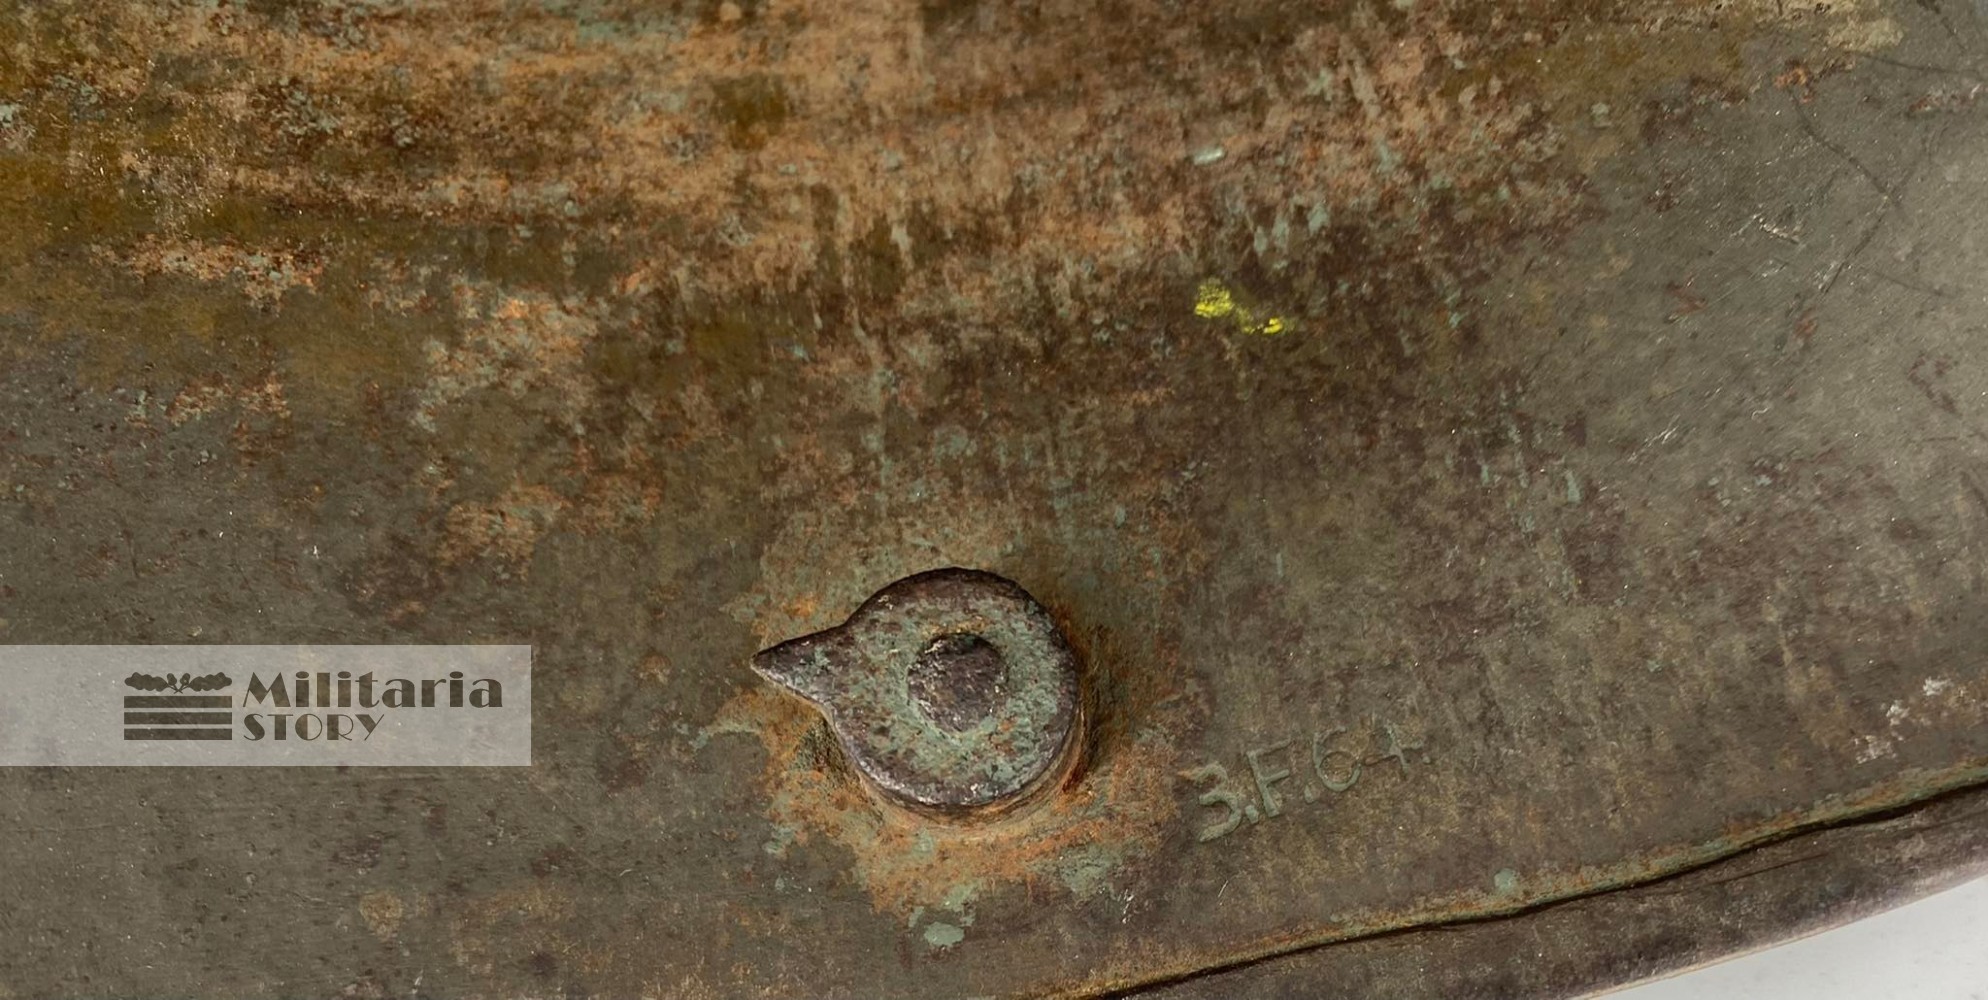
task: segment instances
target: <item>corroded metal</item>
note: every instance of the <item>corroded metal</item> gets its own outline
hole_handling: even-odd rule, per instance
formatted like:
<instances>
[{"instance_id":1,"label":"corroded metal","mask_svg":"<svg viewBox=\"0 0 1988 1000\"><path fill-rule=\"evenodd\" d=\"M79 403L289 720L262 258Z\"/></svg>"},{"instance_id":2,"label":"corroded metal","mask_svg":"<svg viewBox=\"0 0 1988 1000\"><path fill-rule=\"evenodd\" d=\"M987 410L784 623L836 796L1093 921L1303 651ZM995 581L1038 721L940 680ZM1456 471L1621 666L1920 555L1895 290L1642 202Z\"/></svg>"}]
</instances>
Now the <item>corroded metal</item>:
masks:
<instances>
[{"instance_id":1,"label":"corroded metal","mask_svg":"<svg viewBox=\"0 0 1988 1000\"><path fill-rule=\"evenodd\" d=\"M754 656L754 669L811 701L823 711L854 766L890 796L916 806L945 810L973 810L1017 804L1063 771L1078 730L1078 675L1074 655L1050 614L1017 584L989 573L950 569L920 574L881 589L837 627L780 644Z\"/></svg>"},{"instance_id":2,"label":"corroded metal","mask_svg":"<svg viewBox=\"0 0 1988 1000\"><path fill-rule=\"evenodd\" d=\"M1310 949L1240 967L1220 968L1136 995L1143 1000L1530 1000L1534 998L1597 997L1625 984L1669 975L1838 926L1988 874L1988 791L1974 789L1933 800L1915 809L1824 829L1800 831L1778 841L1640 886L1574 900L1543 910L1513 917L1434 926L1332 947ZM1883 961L1883 949L1872 949L1872 960Z\"/></svg>"},{"instance_id":3,"label":"corroded metal","mask_svg":"<svg viewBox=\"0 0 1988 1000\"><path fill-rule=\"evenodd\" d=\"M1972 0L1463 0L1181 3L1158 0L146 0L0 3L0 642L532 643L533 767L263 774L86 769L0 772L0 996L579 996L838 1000L1095 996L1343 946L1365 956L1426 925L1521 920L1988 780L1988 249L1988 22ZM815 709L752 673L755 651L833 626L885 582L952 565L1018 579L1056 615L1083 671L1084 728L1068 778L998 823L950 823L877 801Z\"/></svg>"}]
</instances>

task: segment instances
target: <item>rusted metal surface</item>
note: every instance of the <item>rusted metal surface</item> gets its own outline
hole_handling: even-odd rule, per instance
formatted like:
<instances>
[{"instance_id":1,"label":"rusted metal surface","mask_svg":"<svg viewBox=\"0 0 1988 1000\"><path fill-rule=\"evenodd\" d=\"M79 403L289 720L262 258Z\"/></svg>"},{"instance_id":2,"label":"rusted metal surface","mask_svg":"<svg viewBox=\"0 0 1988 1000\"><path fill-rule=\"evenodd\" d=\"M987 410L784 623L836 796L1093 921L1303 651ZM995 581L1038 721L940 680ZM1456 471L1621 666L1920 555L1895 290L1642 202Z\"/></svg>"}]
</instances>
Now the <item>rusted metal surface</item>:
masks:
<instances>
[{"instance_id":1,"label":"rusted metal surface","mask_svg":"<svg viewBox=\"0 0 1988 1000\"><path fill-rule=\"evenodd\" d=\"M947 569L920 574L883 588L837 627L783 643L754 656L755 670L820 706L852 765L888 795L912 806L945 811L974 811L1016 806L1065 772L1078 738L1078 681L1074 655L1049 614L1019 585L989 573Z\"/></svg>"},{"instance_id":2,"label":"rusted metal surface","mask_svg":"<svg viewBox=\"0 0 1988 1000\"><path fill-rule=\"evenodd\" d=\"M1570 901L1521 915L1414 930L1295 954L1133 994L1144 1000L1503 1000L1510 998L1596 996L1623 984L1658 978L1819 931L1988 875L1988 796L1974 789L1893 815L1800 835L1647 885Z\"/></svg>"},{"instance_id":3,"label":"rusted metal surface","mask_svg":"<svg viewBox=\"0 0 1988 1000\"><path fill-rule=\"evenodd\" d=\"M1087 996L1433 923L1510 914L1666 877L1818 824L1837 824L1988 780L1988 483L1983 12L1962 0L1309 3L760 2L154 3L0 5L0 642L531 642L536 762L526 771L16 771L0 774L1 995L861 997ZM956 824L877 802L816 710L752 674L754 651L828 628L890 581L953 565L1027 582L1076 652L1086 719L1080 767L1002 823Z\"/></svg>"}]
</instances>

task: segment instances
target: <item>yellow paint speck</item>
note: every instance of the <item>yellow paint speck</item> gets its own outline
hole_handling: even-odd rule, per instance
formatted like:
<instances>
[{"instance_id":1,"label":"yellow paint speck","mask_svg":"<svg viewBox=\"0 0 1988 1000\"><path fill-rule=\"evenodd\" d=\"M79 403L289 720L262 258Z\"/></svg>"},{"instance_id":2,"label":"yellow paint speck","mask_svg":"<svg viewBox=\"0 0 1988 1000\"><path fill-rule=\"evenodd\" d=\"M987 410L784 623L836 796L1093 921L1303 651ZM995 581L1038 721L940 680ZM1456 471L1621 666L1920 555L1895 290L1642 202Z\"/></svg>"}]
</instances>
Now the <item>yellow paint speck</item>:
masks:
<instances>
[{"instance_id":1,"label":"yellow paint speck","mask_svg":"<svg viewBox=\"0 0 1988 1000\"><path fill-rule=\"evenodd\" d=\"M1205 319L1227 319L1233 322L1237 332L1249 335L1274 336L1284 333L1289 324L1280 316L1262 316L1255 310L1237 301L1235 294L1223 283L1216 279L1206 279L1198 286L1194 308L1195 316Z\"/></svg>"},{"instance_id":2,"label":"yellow paint speck","mask_svg":"<svg viewBox=\"0 0 1988 1000\"><path fill-rule=\"evenodd\" d=\"M1231 315L1236 308L1232 294L1221 282L1212 279L1202 282L1198 289L1195 310L1196 315L1203 318L1218 318Z\"/></svg>"}]
</instances>

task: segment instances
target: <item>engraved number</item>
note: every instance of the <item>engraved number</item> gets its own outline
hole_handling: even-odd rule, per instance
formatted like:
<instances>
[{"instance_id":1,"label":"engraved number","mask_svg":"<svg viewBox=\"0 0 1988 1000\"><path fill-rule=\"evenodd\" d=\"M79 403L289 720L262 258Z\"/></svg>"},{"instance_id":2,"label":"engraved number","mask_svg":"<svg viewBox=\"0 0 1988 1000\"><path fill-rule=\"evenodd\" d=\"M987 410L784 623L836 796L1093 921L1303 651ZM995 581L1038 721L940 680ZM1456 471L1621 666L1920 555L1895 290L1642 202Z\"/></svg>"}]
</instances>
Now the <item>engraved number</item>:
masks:
<instances>
[{"instance_id":1,"label":"engraved number","mask_svg":"<svg viewBox=\"0 0 1988 1000\"><path fill-rule=\"evenodd\" d=\"M1326 745L1334 736L1346 734L1347 729L1342 726L1314 734L1312 745L1312 760L1315 773L1326 788L1334 792L1345 792L1355 784L1361 775L1363 764L1359 756L1342 749L1330 748ZM1350 771L1339 779L1334 778L1326 761L1336 755L1348 759L1351 763Z\"/></svg>"},{"instance_id":2,"label":"engraved number","mask_svg":"<svg viewBox=\"0 0 1988 1000\"><path fill-rule=\"evenodd\" d=\"M1235 794L1227 790L1229 776L1225 768L1218 764L1210 763L1182 773L1182 777L1191 781L1206 781L1211 783L1200 795L1198 801L1203 806L1224 808L1227 814L1224 818L1203 828L1196 839L1203 843L1217 839L1235 830L1241 823L1244 817L1243 805Z\"/></svg>"}]
</instances>

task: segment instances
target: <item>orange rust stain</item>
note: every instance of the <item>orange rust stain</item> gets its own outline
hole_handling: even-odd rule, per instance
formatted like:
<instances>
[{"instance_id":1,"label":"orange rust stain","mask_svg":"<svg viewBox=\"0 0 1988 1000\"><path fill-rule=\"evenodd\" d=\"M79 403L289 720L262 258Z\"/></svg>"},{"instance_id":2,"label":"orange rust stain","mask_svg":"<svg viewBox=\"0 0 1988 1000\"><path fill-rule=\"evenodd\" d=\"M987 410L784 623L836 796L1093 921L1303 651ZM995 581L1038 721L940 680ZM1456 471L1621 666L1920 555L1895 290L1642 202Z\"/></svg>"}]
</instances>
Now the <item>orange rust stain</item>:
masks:
<instances>
[{"instance_id":1,"label":"orange rust stain","mask_svg":"<svg viewBox=\"0 0 1988 1000\"><path fill-rule=\"evenodd\" d=\"M291 416L282 384L273 373L265 372L260 378L236 383L212 376L194 379L186 385L165 405L163 415L171 426L178 427L211 415L230 405L238 406L243 413L285 419Z\"/></svg>"},{"instance_id":2,"label":"orange rust stain","mask_svg":"<svg viewBox=\"0 0 1988 1000\"><path fill-rule=\"evenodd\" d=\"M815 595L809 594L798 596L783 606L783 610L792 618L798 621L806 621L811 620L819 613L820 605L819 598Z\"/></svg>"},{"instance_id":3,"label":"orange rust stain","mask_svg":"<svg viewBox=\"0 0 1988 1000\"><path fill-rule=\"evenodd\" d=\"M566 511L569 504L547 487L517 484L492 502L465 502L454 505L445 516L445 536L438 555L443 565L452 565L475 556L492 556L511 564L523 572L540 538Z\"/></svg>"},{"instance_id":4,"label":"orange rust stain","mask_svg":"<svg viewBox=\"0 0 1988 1000\"><path fill-rule=\"evenodd\" d=\"M1110 879L1154 852L1178 818L1176 775L1182 756L1176 739L1187 727L1186 702L1157 690L1132 692L1131 707L1148 713L1136 733L1109 723L1093 727L1088 755L1079 760L1060 788L1045 793L1043 801L985 820L933 820L882 800L850 770L823 719L803 701L767 686L753 686L728 701L706 732L748 732L758 737L767 754L762 780L775 833L802 847L823 839L853 853L854 874L878 909L902 916L940 904L949 891L964 885L1020 887L1032 894L1048 891L1076 895L1103 890ZM1177 676L1164 669L1141 673L1150 679ZM1103 859L1102 870L1076 868ZM791 847L775 843L767 849L780 854Z\"/></svg>"},{"instance_id":5,"label":"orange rust stain","mask_svg":"<svg viewBox=\"0 0 1988 1000\"><path fill-rule=\"evenodd\" d=\"M284 294L294 289L315 290L326 266L321 254L287 246L243 246L231 241L174 240L151 235L118 252L101 248L94 254L100 261L120 266L141 277L164 276L184 277L206 282L235 282L250 303L261 308L274 308Z\"/></svg>"}]
</instances>

